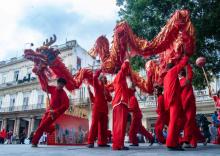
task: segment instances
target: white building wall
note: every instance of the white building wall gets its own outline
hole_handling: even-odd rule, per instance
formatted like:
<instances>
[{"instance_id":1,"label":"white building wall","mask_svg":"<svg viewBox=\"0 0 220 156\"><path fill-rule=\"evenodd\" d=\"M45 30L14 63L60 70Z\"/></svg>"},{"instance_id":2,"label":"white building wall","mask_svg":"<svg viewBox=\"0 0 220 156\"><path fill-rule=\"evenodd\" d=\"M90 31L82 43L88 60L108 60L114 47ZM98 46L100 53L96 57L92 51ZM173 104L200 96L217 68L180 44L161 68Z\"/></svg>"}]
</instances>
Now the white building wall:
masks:
<instances>
[{"instance_id":1,"label":"white building wall","mask_svg":"<svg viewBox=\"0 0 220 156\"><path fill-rule=\"evenodd\" d=\"M6 81L6 83L13 82L14 76L14 72L13 71L9 71L7 74Z\"/></svg>"},{"instance_id":2,"label":"white building wall","mask_svg":"<svg viewBox=\"0 0 220 156\"><path fill-rule=\"evenodd\" d=\"M5 108L10 106L10 95L8 94L3 97L3 101L2 108Z\"/></svg>"},{"instance_id":3,"label":"white building wall","mask_svg":"<svg viewBox=\"0 0 220 156\"><path fill-rule=\"evenodd\" d=\"M16 98L15 102L15 106L22 106L23 104L23 93L22 92L18 92Z\"/></svg>"},{"instance_id":4,"label":"white building wall","mask_svg":"<svg viewBox=\"0 0 220 156\"><path fill-rule=\"evenodd\" d=\"M2 84L2 78L3 74L1 72L0 74L0 84Z\"/></svg>"},{"instance_id":5,"label":"white building wall","mask_svg":"<svg viewBox=\"0 0 220 156\"><path fill-rule=\"evenodd\" d=\"M38 101L38 94L37 90L32 90L29 98L30 100L29 104L32 105L36 105Z\"/></svg>"}]
</instances>

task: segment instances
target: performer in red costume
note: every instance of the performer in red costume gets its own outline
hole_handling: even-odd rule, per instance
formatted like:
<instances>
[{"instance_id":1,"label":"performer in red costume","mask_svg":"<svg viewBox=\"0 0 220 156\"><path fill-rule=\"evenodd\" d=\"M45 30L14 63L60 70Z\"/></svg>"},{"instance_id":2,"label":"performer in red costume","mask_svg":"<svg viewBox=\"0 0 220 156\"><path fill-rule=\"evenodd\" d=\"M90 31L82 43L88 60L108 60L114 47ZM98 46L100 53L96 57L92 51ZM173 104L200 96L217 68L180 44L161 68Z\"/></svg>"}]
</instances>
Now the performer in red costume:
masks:
<instances>
[{"instance_id":1,"label":"performer in red costume","mask_svg":"<svg viewBox=\"0 0 220 156\"><path fill-rule=\"evenodd\" d=\"M135 98L135 94L136 90L134 85L133 84L131 88L130 88L128 93L130 97L129 100L129 111L132 112L132 117L130 129L129 134L129 139L132 144L129 146L136 146L140 145L138 143L137 133L139 133L145 136L145 138L149 140L150 141L150 145L152 145L154 142L153 136L146 130L142 124L142 113L140 108L136 97Z\"/></svg>"},{"instance_id":2,"label":"performer in red costume","mask_svg":"<svg viewBox=\"0 0 220 156\"><path fill-rule=\"evenodd\" d=\"M163 129L165 125L168 125L169 121L169 112L167 111L165 111L164 101L164 97L162 91L163 93L163 88L159 86L157 86L156 85L155 90L157 97L157 109L156 111L158 115L157 120L155 126L155 131L157 139L160 143L165 144L166 142L166 140L163 135Z\"/></svg>"},{"instance_id":3,"label":"performer in red costume","mask_svg":"<svg viewBox=\"0 0 220 156\"><path fill-rule=\"evenodd\" d=\"M178 124L181 117L182 110L181 97L181 89L178 77L179 72L182 70L187 63L188 61L188 57L186 56L184 56L179 63L174 66L171 62L167 66L167 70L168 70L164 78L164 94L165 110L168 111L169 109L170 117L170 118L168 130L168 134L166 142L168 149L173 150L183 150L179 143L178 138L179 140L180 128L182 128Z\"/></svg>"},{"instance_id":4,"label":"performer in red costume","mask_svg":"<svg viewBox=\"0 0 220 156\"><path fill-rule=\"evenodd\" d=\"M195 96L193 90L192 84L193 74L192 67L188 64L185 69L182 70L179 75L180 75L180 80L181 92L181 96L183 112L184 116L185 116L184 121L184 136L182 140L185 144L184 146L185 148L189 148L191 147L196 148L197 146L197 140L201 140L205 141L205 139L200 132L199 129L196 124L196 105ZM200 136L199 137L199 138L196 137ZM199 132L200 134L197 133Z\"/></svg>"},{"instance_id":5,"label":"performer in red costume","mask_svg":"<svg viewBox=\"0 0 220 156\"><path fill-rule=\"evenodd\" d=\"M124 140L126 129L127 120L128 112L128 103L129 99L127 82L126 81L126 77L130 75L130 65L128 61L126 61L122 64L121 68L117 74L115 78L113 83L115 94L114 98L112 102L113 110L113 142L112 149L115 150L129 150L129 148L124 146Z\"/></svg>"},{"instance_id":6,"label":"performer in red costume","mask_svg":"<svg viewBox=\"0 0 220 156\"><path fill-rule=\"evenodd\" d=\"M93 106L92 111L92 121L88 138L88 148L93 148L94 146L94 141L98 133L98 146L103 147L109 147L111 146L107 145L107 137L108 117L108 101L109 103L112 99L112 98L105 86L107 83L107 79L105 76L101 75L101 70L97 70L93 78L93 82L94 92L95 93Z\"/></svg>"},{"instance_id":7,"label":"performer in red costume","mask_svg":"<svg viewBox=\"0 0 220 156\"><path fill-rule=\"evenodd\" d=\"M216 111L218 115L218 117L214 116L216 115L214 113L212 119L215 125L218 129L217 130L218 136L215 142L213 143L216 144L220 144L220 89L217 93L217 95L213 96L211 90L209 92L210 97L212 97L215 102Z\"/></svg>"},{"instance_id":8,"label":"performer in red costume","mask_svg":"<svg viewBox=\"0 0 220 156\"><path fill-rule=\"evenodd\" d=\"M54 124L53 126L54 121L64 113L69 107L69 100L67 95L63 88L65 86L66 82L66 80L62 78L58 78L57 82L57 86L49 86L47 80L45 79L44 78L43 72L36 72L36 74L37 74L43 91L47 92L52 95L51 96L50 103L48 108L46 111L46 112L42 118L41 122L34 135L32 141L32 147L37 147L38 142L44 131L45 132L52 133L55 129Z\"/></svg>"}]
</instances>

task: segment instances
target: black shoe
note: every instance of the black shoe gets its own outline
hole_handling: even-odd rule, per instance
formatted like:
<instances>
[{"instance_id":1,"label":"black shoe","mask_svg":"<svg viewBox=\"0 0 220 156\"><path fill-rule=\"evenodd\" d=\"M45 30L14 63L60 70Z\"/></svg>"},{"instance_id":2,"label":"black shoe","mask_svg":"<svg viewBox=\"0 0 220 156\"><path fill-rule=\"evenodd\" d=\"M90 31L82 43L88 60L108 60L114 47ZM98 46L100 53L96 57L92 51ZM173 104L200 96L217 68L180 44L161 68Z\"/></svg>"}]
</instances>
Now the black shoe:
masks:
<instances>
[{"instance_id":1,"label":"black shoe","mask_svg":"<svg viewBox=\"0 0 220 156\"><path fill-rule=\"evenodd\" d=\"M184 151L184 149L180 146L176 147L168 147L168 150L171 151Z\"/></svg>"},{"instance_id":2,"label":"black shoe","mask_svg":"<svg viewBox=\"0 0 220 156\"><path fill-rule=\"evenodd\" d=\"M150 146L152 146L154 143L154 141L152 140L149 145Z\"/></svg>"},{"instance_id":3,"label":"black shoe","mask_svg":"<svg viewBox=\"0 0 220 156\"><path fill-rule=\"evenodd\" d=\"M192 146L188 143L184 143L183 146L183 148L192 148Z\"/></svg>"},{"instance_id":4,"label":"black shoe","mask_svg":"<svg viewBox=\"0 0 220 156\"><path fill-rule=\"evenodd\" d=\"M204 143L203 141L203 145L206 146L208 143L209 139L207 138L206 138Z\"/></svg>"},{"instance_id":5,"label":"black shoe","mask_svg":"<svg viewBox=\"0 0 220 156\"><path fill-rule=\"evenodd\" d=\"M32 144L33 145L31 147L35 148L39 146L36 144Z\"/></svg>"},{"instance_id":6,"label":"black shoe","mask_svg":"<svg viewBox=\"0 0 220 156\"><path fill-rule=\"evenodd\" d=\"M124 146L124 147L119 150L129 150L129 147Z\"/></svg>"},{"instance_id":7,"label":"black shoe","mask_svg":"<svg viewBox=\"0 0 220 156\"><path fill-rule=\"evenodd\" d=\"M110 145L106 144L104 145L98 145L98 147L110 147Z\"/></svg>"},{"instance_id":8,"label":"black shoe","mask_svg":"<svg viewBox=\"0 0 220 156\"><path fill-rule=\"evenodd\" d=\"M139 146L139 144L131 144L128 146Z\"/></svg>"},{"instance_id":9,"label":"black shoe","mask_svg":"<svg viewBox=\"0 0 220 156\"><path fill-rule=\"evenodd\" d=\"M94 148L94 144L88 144L87 147L90 148Z\"/></svg>"}]
</instances>

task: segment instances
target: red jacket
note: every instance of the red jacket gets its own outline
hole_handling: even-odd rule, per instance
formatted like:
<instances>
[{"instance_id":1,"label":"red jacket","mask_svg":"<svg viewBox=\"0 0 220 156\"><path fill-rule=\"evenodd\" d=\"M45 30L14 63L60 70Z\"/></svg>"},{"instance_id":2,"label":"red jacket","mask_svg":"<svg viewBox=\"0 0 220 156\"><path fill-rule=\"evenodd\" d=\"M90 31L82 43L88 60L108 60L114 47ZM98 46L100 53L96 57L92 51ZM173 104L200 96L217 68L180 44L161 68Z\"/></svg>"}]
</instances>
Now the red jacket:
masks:
<instances>
[{"instance_id":1,"label":"red jacket","mask_svg":"<svg viewBox=\"0 0 220 156\"><path fill-rule=\"evenodd\" d=\"M161 115L165 113L164 101L164 97L162 94L158 96L157 101L157 110L156 111L158 115Z\"/></svg>"},{"instance_id":2,"label":"red jacket","mask_svg":"<svg viewBox=\"0 0 220 156\"><path fill-rule=\"evenodd\" d=\"M180 84L179 82L178 75L179 73L184 67L187 63L188 61L188 57L186 56L184 57L183 57L181 61L176 65L170 69L169 69L164 78L164 96L165 106L165 110L168 110L172 102L177 99L176 97L180 96L181 92Z\"/></svg>"},{"instance_id":3,"label":"red jacket","mask_svg":"<svg viewBox=\"0 0 220 156\"><path fill-rule=\"evenodd\" d=\"M66 93L63 89L57 89L57 87L53 86L49 86L47 80L43 78L43 76L42 75L38 75L39 80L43 91L48 92L50 94L51 94L50 102L48 110L53 109L55 114L60 114L60 112L62 112L68 109L69 105L69 99Z\"/></svg>"},{"instance_id":4,"label":"red jacket","mask_svg":"<svg viewBox=\"0 0 220 156\"><path fill-rule=\"evenodd\" d=\"M120 70L117 74L115 78L113 83L115 94L114 98L112 102L112 104L113 108L119 104L123 104L128 105L129 97L128 92L128 88L126 80L126 76L129 71L129 62L125 61L122 65Z\"/></svg>"},{"instance_id":5,"label":"red jacket","mask_svg":"<svg viewBox=\"0 0 220 156\"><path fill-rule=\"evenodd\" d=\"M142 117L142 112L140 108L136 97L135 96L135 92L129 89L130 98L129 99L129 111L133 113L133 117L135 118Z\"/></svg>"},{"instance_id":6,"label":"red jacket","mask_svg":"<svg viewBox=\"0 0 220 156\"><path fill-rule=\"evenodd\" d=\"M5 139L6 139L7 135L7 133L5 129L3 129L0 133L0 137L1 137Z\"/></svg>"},{"instance_id":7,"label":"red jacket","mask_svg":"<svg viewBox=\"0 0 220 156\"><path fill-rule=\"evenodd\" d=\"M187 71L187 75L186 77L182 77L180 80L181 92L182 105L184 110L187 108L190 103L193 103L194 107L196 106L195 103L195 98L192 85L193 74L192 67L188 64L186 67ZM187 85L187 81L188 79L189 83ZM194 104L193 102L194 100Z\"/></svg>"},{"instance_id":8,"label":"red jacket","mask_svg":"<svg viewBox=\"0 0 220 156\"><path fill-rule=\"evenodd\" d=\"M215 106L218 108L220 108L220 98L217 96L213 96L213 98L215 102Z\"/></svg>"},{"instance_id":9,"label":"red jacket","mask_svg":"<svg viewBox=\"0 0 220 156\"><path fill-rule=\"evenodd\" d=\"M109 103L112 99L112 98L109 92L106 88L100 81L99 79L98 79L101 72L101 70L97 70L93 78L93 82L94 92L95 96L94 97L93 109L96 111L100 112L104 112L108 113L108 101Z\"/></svg>"}]
</instances>

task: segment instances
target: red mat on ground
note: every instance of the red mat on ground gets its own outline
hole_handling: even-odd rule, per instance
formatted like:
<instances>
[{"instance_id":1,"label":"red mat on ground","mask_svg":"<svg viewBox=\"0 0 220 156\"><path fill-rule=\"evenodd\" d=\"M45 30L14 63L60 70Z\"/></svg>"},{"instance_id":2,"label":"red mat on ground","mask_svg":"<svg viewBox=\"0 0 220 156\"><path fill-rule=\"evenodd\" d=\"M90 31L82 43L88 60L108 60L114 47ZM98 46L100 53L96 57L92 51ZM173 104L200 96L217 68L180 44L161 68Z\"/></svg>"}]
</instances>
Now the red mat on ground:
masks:
<instances>
[{"instance_id":1,"label":"red mat on ground","mask_svg":"<svg viewBox=\"0 0 220 156\"><path fill-rule=\"evenodd\" d=\"M87 143L88 132L89 128L89 124L88 119L82 118L64 114L55 121L55 132L51 134L48 134L48 141L47 139L48 145L83 145Z\"/></svg>"}]
</instances>

